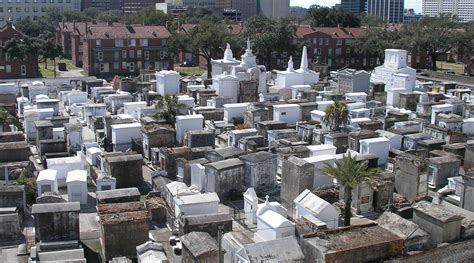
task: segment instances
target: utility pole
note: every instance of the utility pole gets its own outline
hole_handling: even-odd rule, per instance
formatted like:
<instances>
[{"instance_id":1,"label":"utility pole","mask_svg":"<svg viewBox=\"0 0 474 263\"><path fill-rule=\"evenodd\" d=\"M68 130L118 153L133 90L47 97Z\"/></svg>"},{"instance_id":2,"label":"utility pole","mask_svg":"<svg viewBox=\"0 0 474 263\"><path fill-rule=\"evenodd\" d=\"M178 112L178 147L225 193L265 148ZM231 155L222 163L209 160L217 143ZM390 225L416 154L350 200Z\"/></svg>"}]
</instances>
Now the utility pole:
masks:
<instances>
[{"instance_id":1,"label":"utility pole","mask_svg":"<svg viewBox=\"0 0 474 263\"><path fill-rule=\"evenodd\" d=\"M219 225L218 228L218 261L219 263L223 263L222 252L222 235L223 225Z\"/></svg>"}]
</instances>

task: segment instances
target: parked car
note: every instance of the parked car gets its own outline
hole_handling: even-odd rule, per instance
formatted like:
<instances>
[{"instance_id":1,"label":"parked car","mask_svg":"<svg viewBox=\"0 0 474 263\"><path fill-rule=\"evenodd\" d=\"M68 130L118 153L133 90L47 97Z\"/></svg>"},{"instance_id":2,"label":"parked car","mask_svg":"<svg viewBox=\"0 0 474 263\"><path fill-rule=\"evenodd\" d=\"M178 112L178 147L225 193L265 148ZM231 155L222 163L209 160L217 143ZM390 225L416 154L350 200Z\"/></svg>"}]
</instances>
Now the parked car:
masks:
<instances>
[{"instance_id":1,"label":"parked car","mask_svg":"<svg viewBox=\"0 0 474 263\"><path fill-rule=\"evenodd\" d=\"M180 67L192 67L197 66L193 63L188 61L186 61L182 63L181 62Z\"/></svg>"}]
</instances>

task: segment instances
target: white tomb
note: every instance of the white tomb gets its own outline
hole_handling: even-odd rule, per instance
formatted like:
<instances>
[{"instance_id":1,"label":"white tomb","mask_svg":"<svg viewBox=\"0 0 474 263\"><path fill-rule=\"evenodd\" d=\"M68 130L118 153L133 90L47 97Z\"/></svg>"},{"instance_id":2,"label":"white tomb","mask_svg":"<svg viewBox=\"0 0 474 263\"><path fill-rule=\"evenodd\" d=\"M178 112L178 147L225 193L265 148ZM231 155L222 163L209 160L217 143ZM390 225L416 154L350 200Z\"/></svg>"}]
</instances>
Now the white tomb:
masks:
<instances>
[{"instance_id":1,"label":"white tomb","mask_svg":"<svg viewBox=\"0 0 474 263\"><path fill-rule=\"evenodd\" d=\"M185 195L178 195L174 197L175 213L175 217L179 218L183 215L185 216L202 215L218 213L220 200L218 196L215 192L210 193L199 194Z\"/></svg>"},{"instance_id":2,"label":"white tomb","mask_svg":"<svg viewBox=\"0 0 474 263\"><path fill-rule=\"evenodd\" d=\"M59 113L59 100L57 99L48 99L50 98L38 99L37 97L36 102L37 109L47 109L52 108L54 111L54 116L57 116Z\"/></svg>"},{"instance_id":3,"label":"white tomb","mask_svg":"<svg viewBox=\"0 0 474 263\"><path fill-rule=\"evenodd\" d=\"M247 190L243 195L244 201L245 221L246 224L249 225L256 224L257 222L258 199L258 198L255 191L253 187L251 187L247 189Z\"/></svg>"},{"instance_id":4,"label":"white tomb","mask_svg":"<svg viewBox=\"0 0 474 263\"><path fill-rule=\"evenodd\" d=\"M432 109L431 114L431 124L437 124L436 121L437 114L442 113L448 113L453 111L453 105L451 104L442 104L438 105L434 105L430 108Z\"/></svg>"},{"instance_id":5,"label":"white tomb","mask_svg":"<svg viewBox=\"0 0 474 263\"><path fill-rule=\"evenodd\" d=\"M191 185L196 187L200 190L203 191L206 187L206 179L205 168L203 165L199 164L192 164L190 165L191 177Z\"/></svg>"},{"instance_id":6,"label":"white tomb","mask_svg":"<svg viewBox=\"0 0 474 263\"><path fill-rule=\"evenodd\" d=\"M239 92L239 81L236 77L232 75L228 75L227 72L223 72L225 73L219 75L215 75L213 78L213 82L212 87L216 90L216 94L220 96L227 97L231 98L231 102L235 104L238 100Z\"/></svg>"},{"instance_id":7,"label":"white tomb","mask_svg":"<svg viewBox=\"0 0 474 263\"><path fill-rule=\"evenodd\" d=\"M87 178L87 171L83 170L73 170L68 172L66 181L68 197L68 202L80 202L81 205L84 205L88 203L88 199Z\"/></svg>"},{"instance_id":8,"label":"white tomb","mask_svg":"<svg viewBox=\"0 0 474 263\"><path fill-rule=\"evenodd\" d=\"M112 133L112 137L113 151L125 151L132 148L132 138L138 138L142 136L141 129L141 124L137 122L134 123L131 123L111 125Z\"/></svg>"},{"instance_id":9,"label":"white tomb","mask_svg":"<svg viewBox=\"0 0 474 263\"><path fill-rule=\"evenodd\" d=\"M327 144L323 144L321 145L312 145L306 146L310 151L310 157L314 156L325 155L335 155L336 153L337 147Z\"/></svg>"},{"instance_id":10,"label":"white tomb","mask_svg":"<svg viewBox=\"0 0 474 263\"><path fill-rule=\"evenodd\" d=\"M136 119L140 119L142 117L140 116L139 115L139 109L147 107L147 103L145 102L125 102L124 104L123 102L124 109L124 113L127 114L131 115L132 117Z\"/></svg>"},{"instance_id":11,"label":"white tomb","mask_svg":"<svg viewBox=\"0 0 474 263\"><path fill-rule=\"evenodd\" d=\"M406 91L406 89L402 88L395 88L395 87L387 91L387 95L386 104L387 106L398 107L399 105L400 97L400 93Z\"/></svg>"},{"instance_id":12,"label":"white tomb","mask_svg":"<svg viewBox=\"0 0 474 263\"><path fill-rule=\"evenodd\" d=\"M179 73L175 71L170 71L164 70L155 73L156 81L156 90L158 94L163 96L166 95L175 95L179 93L180 81L180 77Z\"/></svg>"},{"instance_id":13,"label":"white tomb","mask_svg":"<svg viewBox=\"0 0 474 263\"><path fill-rule=\"evenodd\" d=\"M107 104L86 104L82 106L82 108L81 117L82 121L87 122L89 119L89 117L98 117L105 116L107 112L106 105Z\"/></svg>"},{"instance_id":14,"label":"white tomb","mask_svg":"<svg viewBox=\"0 0 474 263\"><path fill-rule=\"evenodd\" d=\"M320 122L321 124L323 123L323 119L326 115L327 114L323 111L318 110L314 110L312 111L311 112L311 120Z\"/></svg>"},{"instance_id":15,"label":"white tomb","mask_svg":"<svg viewBox=\"0 0 474 263\"><path fill-rule=\"evenodd\" d=\"M98 165L98 160L99 156L101 156L103 152L100 148L96 147L91 147L86 150L86 159L89 164L89 165L96 166Z\"/></svg>"},{"instance_id":16,"label":"white tomb","mask_svg":"<svg viewBox=\"0 0 474 263\"><path fill-rule=\"evenodd\" d=\"M369 118L371 113L370 109L366 108L361 108L359 109L355 109L350 111L351 118L356 118L354 119L361 118Z\"/></svg>"},{"instance_id":17,"label":"white tomb","mask_svg":"<svg viewBox=\"0 0 474 263\"><path fill-rule=\"evenodd\" d=\"M249 103L233 103L229 104L225 104L223 105L224 111L224 122L228 123L232 122L233 117L234 118L243 118L246 110L248 109Z\"/></svg>"},{"instance_id":18,"label":"white tomb","mask_svg":"<svg viewBox=\"0 0 474 263\"><path fill-rule=\"evenodd\" d=\"M46 169L39 172L36 182L38 194L38 197L45 193L45 192L58 193L57 175L57 171L53 169Z\"/></svg>"},{"instance_id":19,"label":"white tomb","mask_svg":"<svg viewBox=\"0 0 474 263\"><path fill-rule=\"evenodd\" d=\"M72 91L68 93L67 92L66 99L67 105L70 105L78 103L87 103L88 99L87 98L87 92L77 91Z\"/></svg>"},{"instance_id":20,"label":"white tomb","mask_svg":"<svg viewBox=\"0 0 474 263\"><path fill-rule=\"evenodd\" d=\"M17 84L13 82L9 82L5 83L0 83L0 93L7 94L17 94L18 90Z\"/></svg>"},{"instance_id":21,"label":"white tomb","mask_svg":"<svg viewBox=\"0 0 474 263\"><path fill-rule=\"evenodd\" d=\"M329 101L319 101L317 102L318 106L318 110L323 111L325 111L327 107L331 106L331 105L335 104L335 102L331 100L327 100Z\"/></svg>"},{"instance_id":22,"label":"white tomb","mask_svg":"<svg viewBox=\"0 0 474 263\"><path fill-rule=\"evenodd\" d=\"M322 171L325 167L327 163L332 164L334 163L336 159L336 155L334 154L331 155L327 154L323 154L325 155L320 155L304 158L303 160L314 165L315 171L314 169L313 188L316 188L326 186L334 185L334 178L331 177L324 174Z\"/></svg>"},{"instance_id":23,"label":"white tomb","mask_svg":"<svg viewBox=\"0 0 474 263\"><path fill-rule=\"evenodd\" d=\"M29 102L28 98L21 96L23 97L18 97L16 98L17 104L17 114L19 118L23 117L25 107Z\"/></svg>"},{"instance_id":24,"label":"white tomb","mask_svg":"<svg viewBox=\"0 0 474 263\"><path fill-rule=\"evenodd\" d=\"M372 72L371 81L374 83L381 82L385 83L385 90L389 91L395 88L402 88L407 91L411 91L415 88L416 82L416 70L412 68L407 66L407 50L391 49L386 49L385 52L385 59L384 64L380 66L375 68L373 74Z\"/></svg>"},{"instance_id":25,"label":"white tomb","mask_svg":"<svg viewBox=\"0 0 474 263\"><path fill-rule=\"evenodd\" d=\"M178 103L186 105L186 110L184 114L188 114L188 110L194 108L195 106L195 99L192 97L188 95L178 95L177 97Z\"/></svg>"},{"instance_id":26,"label":"white tomb","mask_svg":"<svg viewBox=\"0 0 474 263\"><path fill-rule=\"evenodd\" d=\"M383 130L376 130L379 136L388 138L390 141L390 149L395 149L400 150L402 146L402 142L403 136L398 134Z\"/></svg>"},{"instance_id":27,"label":"white tomb","mask_svg":"<svg viewBox=\"0 0 474 263\"><path fill-rule=\"evenodd\" d=\"M203 130L204 126L204 116L200 114L195 114L197 115L185 115L177 116L176 119L175 127L176 131L176 139L179 143L183 143L185 132L188 131Z\"/></svg>"},{"instance_id":28,"label":"white tomb","mask_svg":"<svg viewBox=\"0 0 474 263\"><path fill-rule=\"evenodd\" d=\"M229 147L232 146L238 147L239 143L239 140L244 137L252 136L256 136L258 133L257 129L253 128L248 128L250 129L243 129L231 130L227 132L228 140L228 145Z\"/></svg>"},{"instance_id":29,"label":"white tomb","mask_svg":"<svg viewBox=\"0 0 474 263\"><path fill-rule=\"evenodd\" d=\"M301 109L299 105L297 104L280 104L278 105L274 105L273 108L273 120L277 121L281 121L285 122L289 125L294 125L301 120Z\"/></svg>"},{"instance_id":30,"label":"white tomb","mask_svg":"<svg viewBox=\"0 0 474 263\"><path fill-rule=\"evenodd\" d=\"M77 156L76 156L71 157L53 158L46 159L46 161L48 169L52 169L57 171L57 183L58 187L65 187L66 185L66 181L68 172L72 170L82 170L83 166L81 158Z\"/></svg>"},{"instance_id":31,"label":"white tomb","mask_svg":"<svg viewBox=\"0 0 474 263\"><path fill-rule=\"evenodd\" d=\"M355 128L359 128L359 123L363 122L367 122L372 120L371 119L367 117L363 117L361 118L354 118L350 119L350 126L354 127Z\"/></svg>"},{"instance_id":32,"label":"white tomb","mask_svg":"<svg viewBox=\"0 0 474 263\"><path fill-rule=\"evenodd\" d=\"M223 72L227 72L230 73L232 69L233 66L236 66L240 64L240 61L236 60L233 56L233 52L232 51L229 43L227 43L223 58L221 59L211 60L212 69L212 73L215 75L219 75L225 73Z\"/></svg>"},{"instance_id":33,"label":"white tomb","mask_svg":"<svg viewBox=\"0 0 474 263\"><path fill-rule=\"evenodd\" d=\"M463 120L462 132L467 135L469 136L473 136L474 134L474 118L468 118Z\"/></svg>"},{"instance_id":34,"label":"white tomb","mask_svg":"<svg viewBox=\"0 0 474 263\"><path fill-rule=\"evenodd\" d=\"M298 99L298 97L301 91L307 91L311 90L311 86L309 85L294 85L290 87L292 91L292 94L291 98L294 99Z\"/></svg>"},{"instance_id":35,"label":"white tomb","mask_svg":"<svg viewBox=\"0 0 474 263\"><path fill-rule=\"evenodd\" d=\"M296 207L296 219L302 218L304 216L311 215L315 217L326 224L328 228L337 228L339 224L339 215L340 213L338 209L323 199L312 193L310 190L306 189L299 196L294 199L294 203Z\"/></svg>"},{"instance_id":36,"label":"white tomb","mask_svg":"<svg viewBox=\"0 0 474 263\"><path fill-rule=\"evenodd\" d=\"M359 141L360 145L360 151L358 151L362 154L373 154L377 156L378 158L378 166L383 166L385 165L388 158L390 147L390 141L388 138L384 137L379 137L377 138L373 138L361 140Z\"/></svg>"},{"instance_id":37,"label":"white tomb","mask_svg":"<svg viewBox=\"0 0 474 263\"><path fill-rule=\"evenodd\" d=\"M60 140L65 141L65 131L64 133L65 128L63 127L59 127L57 128L53 128L53 139L56 140Z\"/></svg>"},{"instance_id":38,"label":"white tomb","mask_svg":"<svg viewBox=\"0 0 474 263\"><path fill-rule=\"evenodd\" d=\"M44 120L49 117L53 117L54 115L54 109L50 108L47 109L25 108L24 113L24 122L25 134L28 141L32 141L36 140L36 127L34 124L35 121L40 120Z\"/></svg>"},{"instance_id":39,"label":"white tomb","mask_svg":"<svg viewBox=\"0 0 474 263\"><path fill-rule=\"evenodd\" d=\"M257 231L255 234L255 241L266 241L279 239L295 235L295 225L285 217L288 215L286 211L281 204L275 203L270 203L267 196L264 204L260 205L257 211Z\"/></svg>"},{"instance_id":40,"label":"white tomb","mask_svg":"<svg viewBox=\"0 0 474 263\"><path fill-rule=\"evenodd\" d=\"M101 191L114 190L116 189L116 178L110 176L104 175L103 176L99 176L96 181L97 191Z\"/></svg>"},{"instance_id":41,"label":"white tomb","mask_svg":"<svg viewBox=\"0 0 474 263\"><path fill-rule=\"evenodd\" d=\"M345 95L345 99L349 101L360 102L364 102L364 104L367 100L367 93L363 92L352 92L350 93L346 93Z\"/></svg>"}]
</instances>

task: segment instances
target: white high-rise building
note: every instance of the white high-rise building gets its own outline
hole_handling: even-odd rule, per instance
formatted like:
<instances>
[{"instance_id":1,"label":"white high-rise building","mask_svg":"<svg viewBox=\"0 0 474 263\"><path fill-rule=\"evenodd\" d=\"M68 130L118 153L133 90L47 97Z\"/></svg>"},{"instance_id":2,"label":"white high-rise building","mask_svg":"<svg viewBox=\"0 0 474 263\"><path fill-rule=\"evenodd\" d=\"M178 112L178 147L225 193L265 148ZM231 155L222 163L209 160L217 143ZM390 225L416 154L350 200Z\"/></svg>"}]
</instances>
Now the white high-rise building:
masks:
<instances>
[{"instance_id":1,"label":"white high-rise building","mask_svg":"<svg viewBox=\"0 0 474 263\"><path fill-rule=\"evenodd\" d=\"M474 0L423 0L422 7L422 11L423 15L432 16L437 16L442 13L449 14L456 16L460 22L468 22L474 20Z\"/></svg>"},{"instance_id":2,"label":"white high-rise building","mask_svg":"<svg viewBox=\"0 0 474 263\"><path fill-rule=\"evenodd\" d=\"M271 18L285 18L289 16L290 4L290 0L260 0L260 3L258 7L257 5L257 13L265 16Z\"/></svg>"},{"instance_id":3,"label":"white high-rise building","mask_svg":"<svg viewBox=\"0 0 474 263\"><path fill-rule=\"evenodd\" d=\"M32 21L36 21L40 18L46 15L46 11L51 8L56 8L62 10L68 10L81 11L81 0L0 0L0 25L2 25L9 21L16 23L23 19L28 19Z\"/></svg>"}]
</instances>

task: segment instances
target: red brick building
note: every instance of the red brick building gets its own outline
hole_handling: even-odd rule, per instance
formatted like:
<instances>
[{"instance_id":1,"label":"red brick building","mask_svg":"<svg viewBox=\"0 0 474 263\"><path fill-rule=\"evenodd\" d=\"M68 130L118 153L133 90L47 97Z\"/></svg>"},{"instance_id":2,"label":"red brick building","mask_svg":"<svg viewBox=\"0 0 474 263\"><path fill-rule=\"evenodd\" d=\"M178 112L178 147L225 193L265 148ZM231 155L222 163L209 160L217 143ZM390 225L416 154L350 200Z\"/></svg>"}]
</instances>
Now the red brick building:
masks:
<instances>
[{"instance_id":1,"label":"red brick building","mask_svg":"<svg viewBox=\"0 0 474 263\"><path fill-rule=\"evenodd\" d=\"M7 55L1 48L0 50L0 79L30 78L37 77L37 70L36 72L37 65L35 65L31 62L9 59ZM9 40L15 38L20 39L24 36L22 33L15 29L11 23L8 23L0 27L0 46L2 46Z\"/></svg>"},{"instance_id":2,"label":"red brick building","mask_svg":"<svg viewBox=\"0 0 474 263\"><path fill-rule=\"evenodd\" d=\"M363 37L367 30L366 28L321 27L312 27L308 25L301 25L297 28L296 35L297 38L304 41L309 44L308 49L308 55L314 63L326 64L330 70L336 70L346 67L358 69L372 69L381 63L376 56L372 56L368 54L358 54L351 45L355 39ZM424 68L429 66L429 58L425 54L418 52L410 52L408 58L409 65L415 68Z\"/></svg>"},{"instance_id":3,"label":"red brick building","mask_svg":"<svg viewBox=\"0 0 474 263\"><path fill-rule=\"evenodd\" d=\"M62 46L66 55L71 57L74 64L83 68L89 75L93 75L108 78L118 75L124 76L137 75L141 69L145 69L160 70L169 68L169 62L167 52L167 43L170 33L164 26L151 26L98 23L70 23L60 23L56 32L56 38L58 42Z\"/></svg>"}]
</instances>

